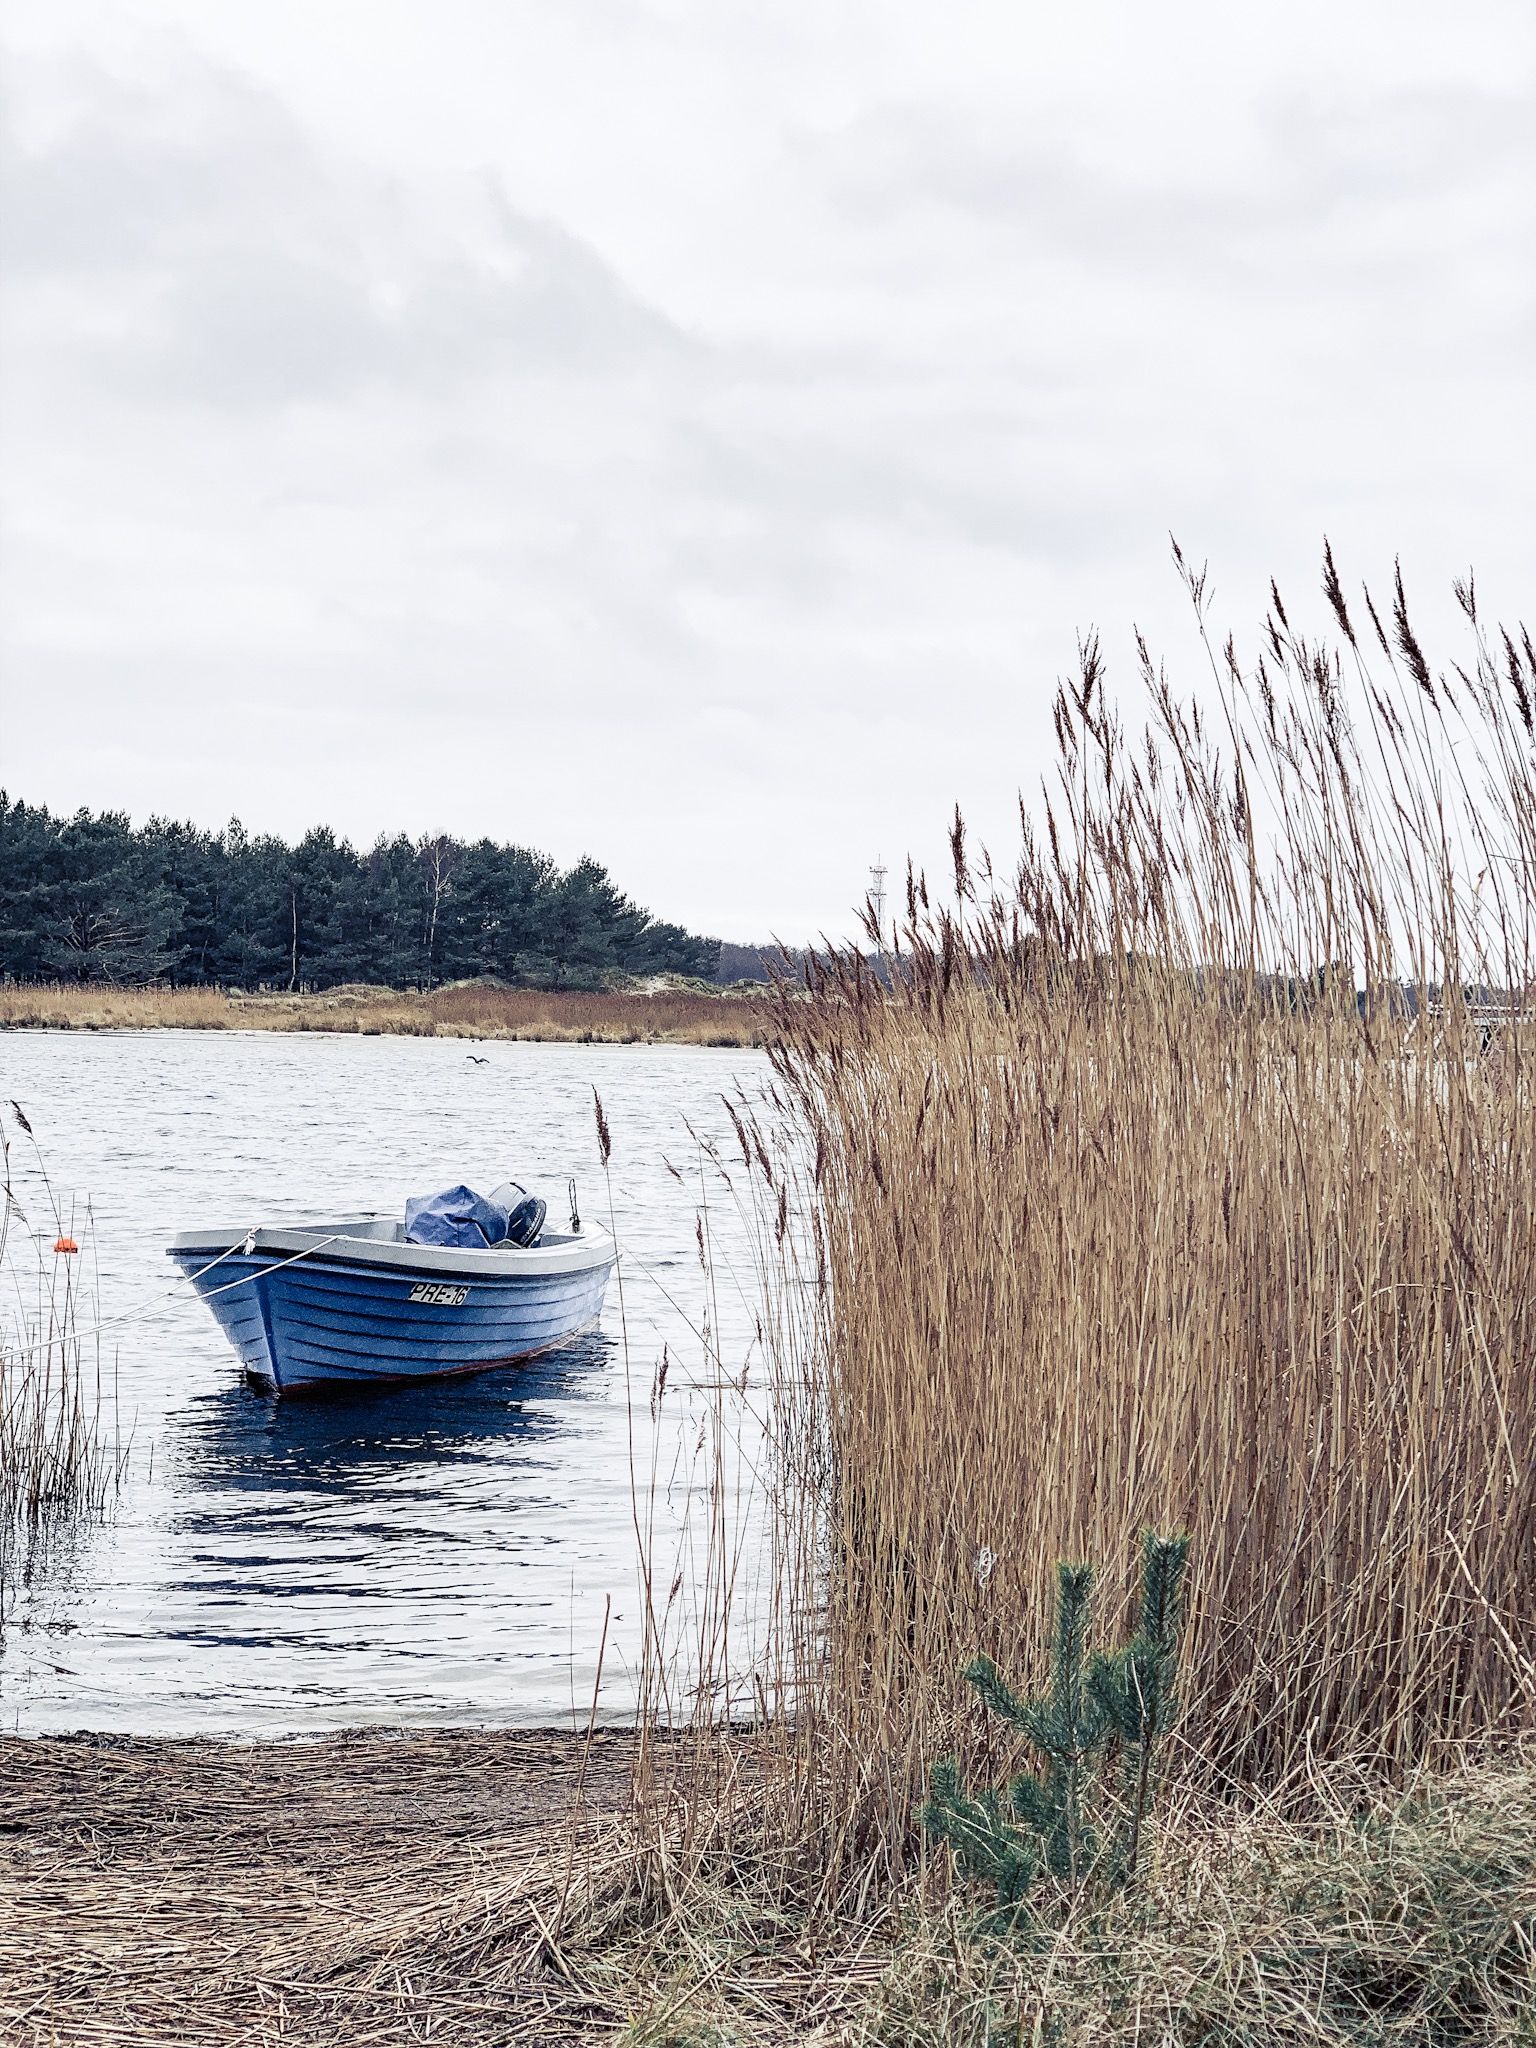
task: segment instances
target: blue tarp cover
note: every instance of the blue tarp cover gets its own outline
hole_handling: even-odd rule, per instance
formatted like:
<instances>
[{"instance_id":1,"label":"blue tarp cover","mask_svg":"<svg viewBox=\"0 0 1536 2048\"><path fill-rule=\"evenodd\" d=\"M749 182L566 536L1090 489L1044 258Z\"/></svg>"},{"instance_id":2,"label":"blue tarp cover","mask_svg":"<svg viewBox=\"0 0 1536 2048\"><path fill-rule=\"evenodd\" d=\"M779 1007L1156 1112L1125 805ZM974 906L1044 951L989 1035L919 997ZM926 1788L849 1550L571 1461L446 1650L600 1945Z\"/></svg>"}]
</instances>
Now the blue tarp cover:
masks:
<instances>
[{"instance_id":1,"label":"blue tarp cover","mask_svg":"<svg viewBox=\"0 0 1536 2048\"><path fill-rule=\"evenodd\" d=\"M462 1185L429 1196L408 1198L405 1207L406 1242L455 1249L477 1249L500 1243L506 1238L509 1211Z\"/></svg>"}]
</instances>

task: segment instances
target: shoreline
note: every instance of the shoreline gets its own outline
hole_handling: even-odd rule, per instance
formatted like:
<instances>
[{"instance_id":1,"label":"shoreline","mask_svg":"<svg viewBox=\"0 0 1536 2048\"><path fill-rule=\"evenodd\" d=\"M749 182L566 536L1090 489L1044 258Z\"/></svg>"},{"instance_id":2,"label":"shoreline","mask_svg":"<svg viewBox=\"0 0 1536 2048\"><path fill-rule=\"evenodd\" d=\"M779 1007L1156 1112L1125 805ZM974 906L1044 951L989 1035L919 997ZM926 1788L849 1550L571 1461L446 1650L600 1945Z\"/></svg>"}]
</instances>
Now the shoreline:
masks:
<instances>
[{"instance_id":1,"label":"shoreline","mask_svg":"<svg viewBox=\"0 0 1536 2048\"><path fill-rule=\"evenodd\" d=\"M676 1044L739 1048L760 1048L769 1038L769 1004L753 994L671 986L595 992L506 989L480 984L451 985L428 993L402 992L359 985L310 994L229 994L213 989L128 989L89 985L18 985L0 986L0 1030L104 1032L135 1030L238 1031L447 1038L472 1041L620 1044Z\"/></svg>"}]
</instances>

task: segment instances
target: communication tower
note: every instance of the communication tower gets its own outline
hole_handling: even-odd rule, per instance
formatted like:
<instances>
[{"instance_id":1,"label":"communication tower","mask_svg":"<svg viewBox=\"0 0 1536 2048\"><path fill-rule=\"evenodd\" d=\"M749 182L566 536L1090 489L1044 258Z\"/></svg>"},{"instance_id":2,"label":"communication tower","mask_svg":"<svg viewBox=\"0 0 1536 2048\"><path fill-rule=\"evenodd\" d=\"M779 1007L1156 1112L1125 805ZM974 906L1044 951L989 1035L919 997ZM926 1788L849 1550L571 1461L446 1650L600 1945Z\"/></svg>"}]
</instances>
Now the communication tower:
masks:
<instances>
[{"instance_id":1,"label":"communication tower","mask_svg":"<svg viewBox=\"0 0 1536 2048\"><path fill-rule=\"evenodd\" d=\"M878 859L870 868L869 898L877 929L880 933L883 947L884 917L886 894L887 866Z\"/></svg>"}]
</instances>

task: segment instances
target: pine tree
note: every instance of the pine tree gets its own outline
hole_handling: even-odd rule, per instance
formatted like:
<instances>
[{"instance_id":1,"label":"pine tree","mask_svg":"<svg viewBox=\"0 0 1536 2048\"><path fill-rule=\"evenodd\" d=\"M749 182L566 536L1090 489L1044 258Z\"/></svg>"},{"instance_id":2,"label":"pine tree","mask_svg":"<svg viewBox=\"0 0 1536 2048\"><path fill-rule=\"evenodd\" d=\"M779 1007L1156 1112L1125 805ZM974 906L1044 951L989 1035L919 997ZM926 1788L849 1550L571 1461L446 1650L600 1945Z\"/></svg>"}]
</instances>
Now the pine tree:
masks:
<instances>
[{"instance_id":1,"label":"pine tree","mask_svg":"<svg viewBox=\"0 0 1536 2048\"><path fill-rule=\"evenodd\" d=\"M1138 1629L1129 1644L1110 1655L1087 1651L1095 1571L1087 1564L1059 1563L1051 1681L1045 1693L1017 1699L989 1657L977 1656L961 1673L991 1709L1044 1756L1044 1774L1020 1773L1004 1791L967 1791L952 1757L937 1764L918 1821L934 1837L949 1841L960 1875L992 1885L996 1901L986 1923L998 1932L1018 1928L1032 1916L1028 1897L1044 1874L1075 1893L1091 1882L1111 1891L1134 1881L1155 1797L1160 1749L1177 1716L1176 1681L1189 1536L1159 1537L1148 1529L1144 1537ZM1107 1761L1112 1748L1120 1755L1119 1800L1111 1802ZM1109 1847L1102 1840L1106 1814L1112 1822Z\"/></svg>"},{"instance_id":2,"label":"pine tree","mask_svg":"<svg viewBox=\"0 0 1536 2048\"><path fill-rule=\"evenodd\" d=\"M1121 1748L1123 1817L1112 1875L1116 1883L1132 1882L1138 1874L1142 1839L1156 1791L1156 1770L1162 1742L1177 1720L1178 1654L1184 1607L1184 1578L1190 1540L1187 1534L1160 1539L1151 1529L1144 1532L1138 1630L1131 1642L1112 1658L1095 1657L1088 1684Z\"/></svg>"},{"instance_id":3,"label":"pine tree","mask_svg":"<svg viewBox=\"0 0 1536 2048\"><path fill-rule=\"evenodd\" d=\"M467 846L447 835L380 840L365 857L326 827L315 827L295 846L271 836L251 837L235 818L219 836L157 816L136 831L125 814L81 812L67 819L15 801L0 788L0 975L17 978L302 988L362 980L429 988L447 979L484 975L526 986L596 989L618 972L714 973L719 943L656 920L621 893L599 862L585 858L563 873L546 854L485 839Z\"/></svg>"}]
</instances>

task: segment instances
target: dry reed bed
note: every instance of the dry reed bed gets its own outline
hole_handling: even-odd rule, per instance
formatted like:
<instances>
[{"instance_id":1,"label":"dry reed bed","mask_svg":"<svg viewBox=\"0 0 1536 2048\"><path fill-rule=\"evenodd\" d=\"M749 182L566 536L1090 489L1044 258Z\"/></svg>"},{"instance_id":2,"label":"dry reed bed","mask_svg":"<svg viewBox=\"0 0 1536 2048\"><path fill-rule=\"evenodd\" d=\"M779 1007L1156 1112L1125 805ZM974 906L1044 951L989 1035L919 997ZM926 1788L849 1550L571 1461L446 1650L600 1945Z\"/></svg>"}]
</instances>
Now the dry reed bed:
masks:
<instances>
[{"instance_id":1,"label":"dry reed bed","mask_svg":"<svg viewBox=\"0 0 1536 2048\"><path fill-rule=\"evenodd\" d=\"M783 1266L776 1315L783 1558L796 1588L774 1678L798 1711L781 1738L799 1838L828 1897L867 1899L874 1868L896 1881L914 1850L910 1816L929 1764L952 1745L1001 1773L956 1674L978 1649L1028 1685L1043 1680L1055 1560L1084 1557L1105 1567L1102 1637L1121 1638L1141 1526L1193 1531L1183 1766L1207 1785L1286 1784L1309 1758L1370 1756L1399 1774L1465 1738L1528 1723L1536 1703L1536 1015L1536 785L1530 648L1476 638L1475 668L1448 686L1430 675L1397 591L1383 677L1293 634L1277 601L1257 667L1213 649L1219 716L1178 703L1147 662L1150 726L1133 744L1106 703L1096 646L1055 708L1061 760L1047 818L1006 883L956 835L953 907L912 879L893 996L851 954L777 1015L775 1105L795 1133L777 1161L763 1129L742 1141ZM813 1243L797 1250L792 1226L794 1142L813 1154ZM1355 630L1328 566L1339 629Z\"/></svg>"},{"instance_id":2,"label":"dry reed bed","mask_svg":"<svg viewBox=\"0 0 1536 2048\"><path fill-rule=\"evenodd\" d=\"M975 1648L1038 1680L1054 1558L1086 1556L1111 1566L1106 1629L1118 1627L1139 1527L1191 1528L1197 1545L1188 1654L1191 1720L1202 1746L1239 1778L1274 1775L1309 1740L1330 1754L1371 1744L1402 1765L1436 1742L1500 1724L1521 1701L1521 1671L1488 1609L1528 1648L1536 1638L1532 1426L1536 1419L1536 1110L1529 1088L1447 1087L1443 1060L1360 1056L1349 1020L1233 1015L1202 1007L1178 1018L1119 1002L1113 1016L1043 1002L1003 1023L980 991L950 994L938 1032L914 1014L871 1021L869 1041L823 1090L817 1113L834 1127L821 1175L830 1302L823 1365L838 1479L829 1648L855 1754L892 1768L906 1798L951 1725L956 1667Z\"/></svg>"},{"instance_id":3,"label":"dry reed bed","mask_svg":"<svg viewBox=\"0 0 1536 2048\"><path fill-rule=\"evenodd\" d=\"M423 995L370 987L343 988L312 995L245 995L208 989L129 989L89 985L0 985L0 1029L118 1030L123 1029L266 1030L588 1043L679 1043L721 1047L761 1045L766 1027L766 1006L752 997L661 988L653 993L539 991L452 986Z\"/></svg>"}]
</instances>

